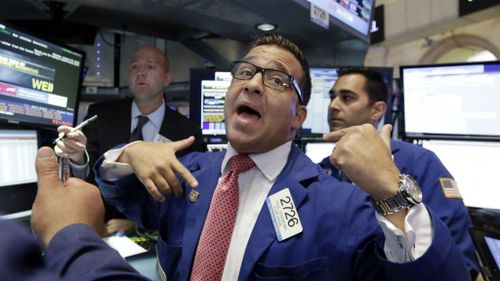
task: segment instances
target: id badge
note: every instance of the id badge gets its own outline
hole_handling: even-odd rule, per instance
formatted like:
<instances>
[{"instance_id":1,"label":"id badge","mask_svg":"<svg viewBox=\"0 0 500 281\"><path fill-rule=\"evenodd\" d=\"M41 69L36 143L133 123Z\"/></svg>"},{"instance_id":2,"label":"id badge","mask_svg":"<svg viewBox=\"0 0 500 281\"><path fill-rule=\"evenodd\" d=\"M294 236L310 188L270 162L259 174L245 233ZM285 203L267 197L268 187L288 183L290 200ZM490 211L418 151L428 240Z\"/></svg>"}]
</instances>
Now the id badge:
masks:
<instances>
[{"instance_id":1,"label":"id badge","mask_svg":"<svg viewBox=\"0 0 500 281\"><path fill-rule=\"evenodd\" d=\"M290 188L286 188L274 194L267 197L266 201L272 220L278 241L282 241L300 233L304 230L303 229L299 216L299 215L289 189Z\"/></svg>"},{"instance_id":2,"label":"id badge","mask_svg":"<svg viewBox=\"0 0 500 281\"><path fill-rule=\"evenodd\" d=\"M158 133L154 136L153 141L153 142L158 143L167 143L172 142L171 140L165 137Z\"/></svg>"}]
</instances>

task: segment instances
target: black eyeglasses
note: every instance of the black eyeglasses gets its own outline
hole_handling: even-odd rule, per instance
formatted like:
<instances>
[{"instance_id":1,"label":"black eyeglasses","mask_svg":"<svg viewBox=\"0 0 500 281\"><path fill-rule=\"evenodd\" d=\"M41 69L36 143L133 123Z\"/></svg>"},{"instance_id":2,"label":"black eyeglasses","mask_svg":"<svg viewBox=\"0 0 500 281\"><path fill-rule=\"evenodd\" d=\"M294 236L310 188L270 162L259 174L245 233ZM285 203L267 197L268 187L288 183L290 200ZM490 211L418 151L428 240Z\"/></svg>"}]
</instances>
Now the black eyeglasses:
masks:
<instances>
[{"instance_id":1,"label":"black eyeglasses","mask_svg":"<svg viewBox=\"0 0 500 281\"><path fill-rule=\"evenodd\" d=\"M298 95L299 100L302 105L303 103L303 99L301 91L297 81L294 77L282 71L275 69L262 68L252 63L244 61L234 61L231 72L233 78L241 80L248 80L252 79L257 72L262 73L262 81L264 85L274 90L281 92L285 91L288 88L293 86Z\"/></svg>"}]
</instances>

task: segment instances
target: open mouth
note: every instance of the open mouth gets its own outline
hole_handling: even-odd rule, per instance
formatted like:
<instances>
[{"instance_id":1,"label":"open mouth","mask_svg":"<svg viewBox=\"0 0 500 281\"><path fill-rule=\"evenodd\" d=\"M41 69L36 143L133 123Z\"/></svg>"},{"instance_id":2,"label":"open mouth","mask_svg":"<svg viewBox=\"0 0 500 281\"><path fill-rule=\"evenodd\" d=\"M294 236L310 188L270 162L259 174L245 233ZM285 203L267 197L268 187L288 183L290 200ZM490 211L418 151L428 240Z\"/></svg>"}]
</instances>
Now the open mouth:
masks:
<instances>
[{"instance_id":1,"label":"open mouth","mask_svg":"<svg viewBox=\"0 0 500 281\"><path fill-rule=\"evenodd\" d=\"M237 108L237 114L240 115L255 116L259 118L261 117L260 113L255 110L254 109L250 107L245 105L242 105Z\"/></svg>"}]
</instances>

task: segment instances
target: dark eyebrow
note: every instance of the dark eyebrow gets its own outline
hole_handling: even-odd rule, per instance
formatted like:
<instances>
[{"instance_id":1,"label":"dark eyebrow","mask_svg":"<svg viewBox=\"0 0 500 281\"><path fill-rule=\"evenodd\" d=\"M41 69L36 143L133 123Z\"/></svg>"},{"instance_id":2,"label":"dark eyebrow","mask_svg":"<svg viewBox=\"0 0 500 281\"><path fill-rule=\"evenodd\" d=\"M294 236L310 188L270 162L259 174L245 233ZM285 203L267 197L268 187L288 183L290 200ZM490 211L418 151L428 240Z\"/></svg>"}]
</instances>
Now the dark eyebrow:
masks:
<instances>
[{"instance_id":1,"label":"dark eyebrow","mask_svg":"<svg viewBox=\"0 0 500 281\"><path fill-rule=\"evenodd\" d=\"M357 93L353 91L346 89L341 89L339 92L339 94L352 94L357 95Z\"/></svg>"},{"instance_id":2,"label":"dark eyebrow","mask_svg":"<svg viewBox=\"0 0 500 281\"><path fill-rule=\"evenodd\" d=\"M283 63L276 61L271 61L271 66L269 67L263 67L261 68L267 69L271 69L278 70L287 74L290 75L288 70L286 70L285 66ZM254 60L257 56L249 56L245 57L241 60L253 63L257 65ZM261 67L262 66L258 65L259 66Z\"/></svg>"}]
</instances>

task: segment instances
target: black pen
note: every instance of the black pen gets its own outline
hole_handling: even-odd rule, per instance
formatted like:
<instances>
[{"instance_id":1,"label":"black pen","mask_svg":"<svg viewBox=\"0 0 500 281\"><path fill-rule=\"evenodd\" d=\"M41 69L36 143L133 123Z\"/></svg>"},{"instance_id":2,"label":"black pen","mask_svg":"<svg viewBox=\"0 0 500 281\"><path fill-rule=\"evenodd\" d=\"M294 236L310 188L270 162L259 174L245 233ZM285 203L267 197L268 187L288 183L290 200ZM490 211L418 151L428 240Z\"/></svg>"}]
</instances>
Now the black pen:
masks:
<instances>
[{"instance_id":1,"label":"black pen","mask_svg":"<svg viewBox=\"0 0 500 281\"><path fill-rule=\"evenodd\" d=\"M96 120L98 116L99 115L95 115L90 118L82 122L77 126L72 129L71 129L70 133L74 132L81 129L82 128L88 124L92 121ZM59 141L66 137L66 134L64 134L53 141L53 144L55 144Z\"/></svg>"}]
</instances>

